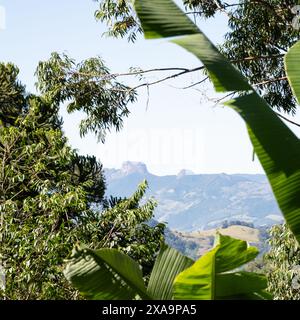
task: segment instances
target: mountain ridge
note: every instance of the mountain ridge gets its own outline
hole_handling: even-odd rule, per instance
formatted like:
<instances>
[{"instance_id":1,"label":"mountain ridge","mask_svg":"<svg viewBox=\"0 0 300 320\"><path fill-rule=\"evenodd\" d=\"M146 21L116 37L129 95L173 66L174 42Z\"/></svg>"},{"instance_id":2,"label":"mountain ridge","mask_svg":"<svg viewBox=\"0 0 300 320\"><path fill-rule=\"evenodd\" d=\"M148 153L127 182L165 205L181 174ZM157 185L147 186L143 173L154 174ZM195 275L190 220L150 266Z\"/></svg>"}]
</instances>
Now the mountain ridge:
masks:
<instances>
[{"instance_id":1,"label":"mountain ridge","mask_svg":"<svg viewBox=\"0 0 300 320\"><path fill-rule=\"evenodd\" d=\"M222 225L226 221L236 220L251 223L256 227L269 226L282 221L282 216L265 175L259 174L196 174L184 169L176 175L157 176L149 172L145 163L126 161L120 169L104 169L107 185L106 195L129 197L136 189L138 184L144 179L148 180L149 188L145 197L153 196L158 201L158 206L155 211L155 217L158 221L167 222L169 227L181 231L194 231L214 228Z\"/></svg>"}]
</instances>

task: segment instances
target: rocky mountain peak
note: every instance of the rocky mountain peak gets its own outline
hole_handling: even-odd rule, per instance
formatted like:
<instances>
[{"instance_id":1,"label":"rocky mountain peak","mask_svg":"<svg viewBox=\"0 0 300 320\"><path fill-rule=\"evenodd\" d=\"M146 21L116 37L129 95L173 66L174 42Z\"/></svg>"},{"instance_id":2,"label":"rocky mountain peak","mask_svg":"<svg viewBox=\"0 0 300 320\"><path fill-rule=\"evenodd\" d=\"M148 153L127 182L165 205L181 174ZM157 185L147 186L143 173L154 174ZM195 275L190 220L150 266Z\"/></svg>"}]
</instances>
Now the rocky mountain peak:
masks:
<instances>
[{"instance_id":1,"label":"rocky mountain peak","mask_svg":"<svg viewBox=\"0 0 300 320\"><path fill-rule=\"evenodd\" d=\"M195 174L193 171L185 169L181 170L177 175L178 178L180 178L184 176L193 175Z\"/></svg>"},{"instance_id":2,"label":"rocky mountain peak","mask_svg":"<svg viewBox=\"0 0 300 320\"><path fill-rule=\"evenodd\" d=\"M126 161L127 162L123 162L121 169L122 174L125 176L135 173L138 173L144 175L148 174L147 166L143 163L142 162Z\"/></svg>"}]
</instances>

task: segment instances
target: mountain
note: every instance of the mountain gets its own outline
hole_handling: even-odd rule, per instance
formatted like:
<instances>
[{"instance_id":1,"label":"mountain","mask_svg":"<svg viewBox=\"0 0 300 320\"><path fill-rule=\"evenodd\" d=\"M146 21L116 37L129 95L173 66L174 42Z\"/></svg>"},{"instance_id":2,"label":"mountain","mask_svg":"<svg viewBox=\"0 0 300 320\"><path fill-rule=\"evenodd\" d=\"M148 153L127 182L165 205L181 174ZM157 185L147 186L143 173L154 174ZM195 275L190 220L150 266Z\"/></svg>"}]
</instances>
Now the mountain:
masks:
<instances>
[{"instance_id":1,"label":"mountain","mask_svg":"<svg viewBox=\"0 0 300 320\"><path fill-rule=\"evenodd\" d=\"M188 170L181 170L178 175L157 176L149 173L144 163L127 161L123 163L121 169L105 169L107 188L106 195L129 197L136 189L138 184L144 179L148 180L149 186L146 197L154 196L158 203L155 213L155 219L168 223L169 228L187 232L216 228L221 226L226 222L232 224L233 221L242 222L258 227L270 226L283 220L282 215L273 195L269 184L265 175L255 174L195 174Z\"/></svg>"}]
</instances>

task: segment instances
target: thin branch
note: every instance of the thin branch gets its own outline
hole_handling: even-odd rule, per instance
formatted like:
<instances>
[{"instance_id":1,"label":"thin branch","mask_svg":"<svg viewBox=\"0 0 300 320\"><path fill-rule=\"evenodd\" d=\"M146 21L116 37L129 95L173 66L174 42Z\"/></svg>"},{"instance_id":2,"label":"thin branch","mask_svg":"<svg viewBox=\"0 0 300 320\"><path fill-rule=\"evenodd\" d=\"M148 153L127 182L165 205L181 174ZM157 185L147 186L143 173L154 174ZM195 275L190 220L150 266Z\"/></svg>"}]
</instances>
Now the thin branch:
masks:
<instances>
[{"instance_id":1,"label":"thin branch","mask_svg":"<svg viewBox=\"0 0 300 320\"><path fill-rule=\"evenodd\" d=\"M236 95L236 92L232 92L218 99L217 99L212 100L215 102L215 105L219 104L221 101L225 99L234 95L235 93Z\"/></svg>"},{"instance_id":2,"label":"thin branch","mask_svg":"<svg viewBox=\"0 0 300 320\"><path fill-rule=\"evenodd\" d=\"M76 74L82 76L86 76L98 78L102 76L103 80L111 79L124 76L128 76L139 75L148 73L153 72L174 71L189 71L189 69L185 68L175 67L171 67L169 68L159 68L144 70L135 71L131 72L124 73L106 74L101 74L85 73L76 71L72 71L68 73L71 74Z\"/></svg>"},{"instance_id":3,"label":"thin branch","mask_svg":"<svg viewBox=\"0 0 300 320\"><path fill-rule=\"evenodd\" d=\"M268 59L273 59L273 58L275 59L284 57L284 54L280 54L276 55L271 55L255 56L251 56L236 60L231 60L232 63L237 63L247 61L257 60Z\"/></svg>"},{"instance_id":4,"label":"thin branch","mask_svg":"<svg viewBox=\"0 0 300 320\"><path fill-rule=\"evenodd\" d=\"M179 70L183 70L183 71L171 75L155 81L151 82L146 82L131 88L127 89L109 89L107 90L122 92L127 92L129 93L135 90L145 86L149 87L149 86L157 84L165 81L171 79L178 77L185 74L201 70L205 69L205 66L200 66L202 67L198 67L191 69L181 68L177 68ZM165 71L165 69L155 69L155 71ZM150 70L145 71L147 72L150 72L154 70L154 69ZM133 75L133 73L129 73L126 75ZM176 68L172 68L172 70L175 70ZM140 72L137 72L137 74L140 74ZM121 76L125 74L119 74ZM203 81L205 80L207 79L203 79Z\"/></svg>"},{"instance_id":5,"label":"thin branch","mask_svg":"<svg viewBox=\"0 0 300 320\"><path fill-rule=\"evenodd\" d=\"M258 86L268 84L273 82L287 80L287 76L283 76L285 77L281 77L268 80L258 83L254 84L251 85L255 86Z\"/></svg>"},{"instance_id":6,"label":"thin branch","mask_svg":"<svg viewBox=\"0 0 300 320\"><path fill-rule=\"evenodd\" d=\"M280 50L286 53L287 51L287 49L283 47L278 45L278 44L273 45L279 50Z\"/></svg>"},{"instance_id":7,"label":"thin branch","mask_svg":"<svg viewBox=\"0 0 300 320\"><path fill-rule=\"evenodd\" d=\"M277 115L284 120L298 127L300 127L300 124L289 119L280 114L281 113L275 112L276 116ZM230 93L226 95L219 99L215 100L215 105L216 105L226 98L235 94L235 92L231 92L233 93Z\"/></svg>"},{"instance_id":8,"label":"thin branch","mask_svg":"<svg viewBox=\"0 0 300 320\"><path fill-rule=\"evenodd\" d=\"M177 88L180 89L188 89L200 84L204 82L210 78L208 76L206 77L200 81L199 81L188 86L183 87L181 88Z\"/></svg>"},{"instance_id":9,"label":"thin branch","mask_svg":"<svg viewBox=\"0 0 300 320\"><path fill-rule=\"evenodd\" d=\"M277 112L275 112L279 117L290 123L299 127L300 127L300 124L297 123L285 117L279 113Z\"/></svg>"},{"instance_id":10,"label":"thin branch","mask_svg":"<svg viewBox=\"0 0 300 320\"><path fill-rule=\"evenodd\" d=\"M197 71L202 70L206 67L202 66L200 67L199 67L191 69L187 69L181 72L171 75L155 81L151 82L149 82L143 83L137 86L130 89L130 91L133 91L139 88L146 86L154 85L165 81L171 79L172 79L185 74Z\"/></svg>"},{"instance_id":11,"label":"thin branch","mask_svg":"<svg viewBox=\"0 0 300 320\"><path fill-rule=\"evenodd\" d=\"M128 76L140 75L155 72L176 71L180 71L178 74L172 75L162 79L157 82L149 83L151 86L151 84L155 84L166 80L172 78L179 76L183 74L192 72L203 69L205 67L199 67L194 69L190 69L181 67L171 67L167 68L157 68L145 70L141 70L130 72L123 73L105 74L83 73L84 72L72 71L68 73L76 75L92 77L97 78L101 78L101 80L107 80L117 78L117 77ZM285 55L281 54L277 54L279 55L259 56L251 56L236 60L231 60L232 63L237 63L245 61L250 61L255 60L266 59L281 58ZM141 85L145 87L146 83ZM140 87L139 86L135 88L135 89Z\"/></svg>"},{"instance_id":12,"label":"thin branch","mask_svg":"<svg viewBox=\"0 0 300 320\"><path fill-rule=\"evenodd\" d=\"M146 110L148 110L150 98L150 91L149 86L145 87L147 88L147 97L146 106Z\"/></svg>"},{"instance_id":13,"label":"thin branch","mask_svg":"<svg viewBox=\"0 0 300 320\"><path fill-rule=\"evenodd\" d=\"M213 1L219 10L220 11L226 14L228 17L230 19L232 15L230 14L232 13L227 12L225 8L221 6L219 2L217 1L219 0L213 0Z\"/></svg>"},{"instance_id":14,"label":"thin branch","mask_svg":"<svg viewBox=\"0 0 300 320\"><path fill-rule=\"evenodd\" d=\"M241 3L229 4L224 4L224 8L227 9L225 8L232 7L246 4L246 2Z\"/></svg>"},{"instance_id":15,"label":"thin branch","mask_svg":"<svg viewBox=\"0 0 300 320\"><path fill-rule=\"evenodd\" d=\"M199 14L200 15L204 13L203 11L188 11L190 12L185 12L185 14L190 15Z\"/></svg>"},{"instance_id":16,"label":"thin branch","mask_svg":"<svg viewBox=\"0 0 300 320\"><path fill-rule=\"evenodd\" d=\"M180 67L158 68L122 73L106 74L102 74L84 73L76 71L71 71L70 74L78 74L76 75L98 78L98 80L105 80L114 79L118 77L140 75L154 72L177 71L181 71L177 73L163 78L152 82L146 82L136 86L128 90L117 89L113 89L113 91L120 91L124 92L125 91L130 92L139 88L146 86L151 86L182 75L204 69L206 67L202 66L192 69L184 68ZM262 59L279 58L283 57L282 53L277 55L269 56L252 56L246 57L242 59L236 60L231 60L232 63L238 63L244 61L249 61ZM202 83L208 78L206 78L196 83L179 89L187 89ZM287 78L278 79L270 80L260 83L255 85L261 85L266 84L270 82L281 80L285 80Z\"/></svg>"}]
</instances>

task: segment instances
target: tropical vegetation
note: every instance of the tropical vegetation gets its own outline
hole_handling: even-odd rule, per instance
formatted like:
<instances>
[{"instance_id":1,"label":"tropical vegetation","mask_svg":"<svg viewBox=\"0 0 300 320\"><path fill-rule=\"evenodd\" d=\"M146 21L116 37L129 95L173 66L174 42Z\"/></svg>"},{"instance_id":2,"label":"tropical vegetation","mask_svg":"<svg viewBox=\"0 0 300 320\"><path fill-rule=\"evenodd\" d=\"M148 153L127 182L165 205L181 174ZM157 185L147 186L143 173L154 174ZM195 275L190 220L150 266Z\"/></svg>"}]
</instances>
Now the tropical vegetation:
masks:
<instances>
[{"instance_id":1,"label":"tropical vegetation","mask_svg":"<svg viewBox=\"0 0 300 320\"><path fill-rule=\"evenodd\" d=\"M279 205L288 224L298 241L300 240L300 183L299 174L300 170L299 161L300 153L298 139L292 132L279 118L266 102L254 89L247 80L219 51L187 16L170 0L155 0L150 3L143 0L136 0L134 6L146 38L176 37L172 42L179 45L199 58L203 63L217 92L230 92L233 98L225 104L231 107L239 113L246 123L254 149L267 175ZM201 266L203 272L208 267L203 261L207 255L213 255L218 249L218 244L214 249L176 277L174 283L174 297L187 298L213 299L219 297L215 292L215 284L218 285L217 278L211 279L208 285L213 288L207 296L205 293L206 286L201 286L201 277L197 279L197 266ZM300 43L296 43L285 56L286 70L291 86L296 98L299 99L299 83L300 71L298 62ZM80 277L84 279L85 273L78 276L76 272L76 268L71 262L72 276L68 276L75 286L81 286ZM83 290L91 294L92 290L97 295L100 288L86 286ZM147 297L145 288L139 287L138 295L142 298ZM230 292L233 282L224 282L225 292ZM101 269L97 253L93 252L91 255L95 263L99 262L98 267ZM181 280L184 294L177 296L179 284ZM243 293L238 291L234 298L241 298ZM99 280L102 284L102 273L98 273ZM75 257L79 257L80 251L75 253ZM81 255L85 255L87 251L82 251ZM120 275L121 279L124 280L124 275ZM116 271L110 263L112 270ZM79 270L84 269L78 265ZM225 260L225 264L230 262ZM67 278L69 273L67 268Z\"/></svg>"},{"instance_id":2,"label":"tropical vegetation","mask_svg":"<svg viewBox=\"0 0 300 320\"><path fill-rule=\"evenodd\" d=\"M270 242L271 250L265 257L264 273L246 271L242 268L258 255L258 250L244 241L217 234L214 248L195 261L164 244L164 224L151 224L156 204L154 199L144 200L148 182L142 182L135 193L127 199L105 198L105 182L102 165L94 156L82 156L70 146L62 128L62 120L59 116L60 107L65 104L69 113L80 111L86 116L79 125L82 137L91 131L100 141L104 143L107 130L121 130L124 118L129 115L128 105L136 100L136 90L118 82L99 56L78 63L65 54L53 53L48 61L40 62L36 71L38 95L26 92L25 86L18 81L18 68L12 64L0 64L0 261L0 266L5 270L6 284L0 290L0 297L4 299L176 299L197 299L201 300L222 299L272 299L290 299L299 299L298 273L300 230L300 155L299 140L272 108L293 113L300 100L300 44L297 32L290 26L282 28L293 17L285 5L295 5L296 1L265 0L228 3L222 0L188 0L183 2L185 7L196 11L185 13L171 0L100 1L100 9L96 13L97 18L108 23L110 36L127 36L134 42L139 32L149 39L167 38L198 58L204 64L197 69L210 79L216 91L226 94L224 105L236 111L245 122L254 151L263 167L287 225L272 228ZM190 18L190 14L210 18L221 12L228 14L231 31L227 34L225 43L218 49L202 32ZM262 11L257 3L267 9Z\"/></svg>"},{"instance_id":3,"label":"tropical vegetation","mask_svg":"<svg viewBox=\"0 0 300 320\"><path fill-rule=\"evenodd\" d=\"M104 198L105 186L102 165L95 157L80 155L71 148L62 130L62 120L58 114L59 106L58 97L47 94L40 96L27 93L24 86L18 81L18 68L11 64L0 64L0 91L1 100L0 117L0 209L1 213L0 230L1 239L0 254L0 264L5 272L6 283L5 290L0 290L1 297L7 299L78 299L80 294L69 285L62 273L64 260L70 253L74 243L85 243L95 248L105 247L116 248L127 253L141 263L145 278L149 274L164 237L164 224L151 226L145 223L152 218L156 204L152 198L142 205L139 204L147 188L146 182L141 184L135 194L127 199L108 199ZM119 125L119 120L108 119L104 117L96 123L108 126L111 120L113 125ZM86 92L93 95L89 87Z\"/></svg>"}]
</instances>

